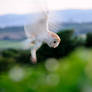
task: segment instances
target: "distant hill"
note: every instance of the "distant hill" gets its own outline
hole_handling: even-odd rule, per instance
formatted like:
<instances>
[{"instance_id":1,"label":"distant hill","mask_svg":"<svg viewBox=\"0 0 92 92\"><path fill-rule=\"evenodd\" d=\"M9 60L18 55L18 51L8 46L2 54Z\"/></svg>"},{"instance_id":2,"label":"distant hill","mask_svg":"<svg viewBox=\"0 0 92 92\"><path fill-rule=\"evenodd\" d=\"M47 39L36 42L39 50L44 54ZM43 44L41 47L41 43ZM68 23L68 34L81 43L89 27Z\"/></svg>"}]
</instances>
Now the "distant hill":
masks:
<instances>
[{"instance_id":1,"label":"distant hill","mask_svg":"<svg viewBox=\"0 0 92 92\"><path fill-rule=\"evenodd\" d=\"M60 11L55 11L54 14L55 12L58 17L57 20L58 21L61 23L63 22L68 23L87 23L92 22L92 10L64 10ZM32 14L19 15L13 14L9 14L11 15L4 15L0 16L0 27L4 27L19 26L23 26L25 22L26 23L29 19L29 16L32 21L34 15Z\"/></svg>"},{"instance_id":2,"label":"distant hill","mask_svg":"<svg viewBox=\"0 0 92 92\"><path fill-rule=\"evenodd\" d=\"M26 36L24 32L24 27L22 26L18 27L10 27L4 28L0 28L0 40L22 40L26 38ZM80 23L82 24L78 23L65 23L61 24L61 30L66 29L74 29L75 30L75 34L83 34L88 32L92 32L92 23Z\"/></svg>"},{"instance_id":3,"label":"distant hill","mask_svg":"<svg viewBox=\"0 0 92 92\"><path fill-rule=\"evenodd\" d=\"M0 28L0 40L22 40L26 38L24 31L24 27L22 26L18 27L10 27L4 28Z\"/></svg>"}]
</instances>

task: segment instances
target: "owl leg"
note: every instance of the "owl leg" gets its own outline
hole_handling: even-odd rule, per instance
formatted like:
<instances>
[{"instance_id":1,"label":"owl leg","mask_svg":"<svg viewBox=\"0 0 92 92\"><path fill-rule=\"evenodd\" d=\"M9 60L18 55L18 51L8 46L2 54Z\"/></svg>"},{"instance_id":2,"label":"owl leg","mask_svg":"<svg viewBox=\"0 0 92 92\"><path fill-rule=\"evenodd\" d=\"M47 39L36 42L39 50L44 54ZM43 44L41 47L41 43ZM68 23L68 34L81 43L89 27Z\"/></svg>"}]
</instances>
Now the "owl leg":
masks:
<instances>
[{"instance_id":1,"label":"owl leg","mask_svg":"<svg viewBox=\"0 0 92 92\"><path fill-rule=\"evenodd\" d=\"M40 42L36 42L33 48L31 48L31 59L32 63L35 63L33 64L37 63L37 58L36 54L37 50L41 47L42 43Z\"/></svg>"},{"instance_id":2,"label":"owl leg","mask_svg":"<svg viewBox=\"0 0 92 92\"><path fill-rule=\"evenodd\" d=\"M37 61L36 52L37 50L36 49L32 49L31 52L31 60L33 64L34 62L34 65Z\"/></svg>"}]
</instances>

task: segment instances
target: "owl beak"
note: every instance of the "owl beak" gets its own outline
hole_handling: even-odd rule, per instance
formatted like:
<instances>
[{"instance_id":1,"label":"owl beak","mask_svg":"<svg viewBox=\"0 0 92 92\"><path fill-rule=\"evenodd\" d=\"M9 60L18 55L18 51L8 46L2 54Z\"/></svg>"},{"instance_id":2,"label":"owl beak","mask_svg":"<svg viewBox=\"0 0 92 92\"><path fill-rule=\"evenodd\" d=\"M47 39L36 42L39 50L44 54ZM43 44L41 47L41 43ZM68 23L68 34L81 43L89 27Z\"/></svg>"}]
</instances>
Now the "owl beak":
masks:
<instances>
[{"instance_id":1,"label":"owl beak","mask_svg":"<svg viewBox=\"0 0 92 92\"><path fill-rule=\"evenodd\" d=\"M55 49L57 46L54 46Z\"/></svg>"},{"instance_id":2,"label":"owl beak","mask_svg":"<svg viewBox=\"0 0 92 92\"><path fill-rule=\"evenodd\" d=\"M58 46L49 46L52 48L56 48Z\"/></svg>"}]
</instances>

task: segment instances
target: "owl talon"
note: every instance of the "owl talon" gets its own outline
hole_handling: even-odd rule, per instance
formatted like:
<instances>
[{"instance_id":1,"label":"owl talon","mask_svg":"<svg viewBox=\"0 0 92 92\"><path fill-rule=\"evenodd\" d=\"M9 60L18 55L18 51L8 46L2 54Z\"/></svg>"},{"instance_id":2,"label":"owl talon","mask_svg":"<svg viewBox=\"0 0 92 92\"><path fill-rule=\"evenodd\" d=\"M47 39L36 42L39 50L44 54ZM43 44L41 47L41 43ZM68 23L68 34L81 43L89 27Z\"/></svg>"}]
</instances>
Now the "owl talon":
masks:
<instances>
[{"instance_id":1,"label":"owl talon","mask_svg":"<svg viewBox=\"0 0 92 92\"><path fill-rule=\"evenodd\" d=\"M32 58L31 56L31 60L33 64L36 64L37 63L37 59L36 58Z\"/></svg>"}]
</instances>

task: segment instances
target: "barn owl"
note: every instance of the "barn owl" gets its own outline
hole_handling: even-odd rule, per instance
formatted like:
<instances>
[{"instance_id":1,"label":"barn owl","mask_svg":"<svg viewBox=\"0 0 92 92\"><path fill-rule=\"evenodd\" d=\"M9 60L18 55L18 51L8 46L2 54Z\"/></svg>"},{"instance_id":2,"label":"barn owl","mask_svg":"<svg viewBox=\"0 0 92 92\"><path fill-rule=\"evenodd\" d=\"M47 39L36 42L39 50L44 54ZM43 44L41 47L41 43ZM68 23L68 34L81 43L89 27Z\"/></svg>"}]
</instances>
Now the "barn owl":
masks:
<instances>
[{"instance_id":1,"label":"barn owl","mask_svg":"<svg viewBox=\"0 0 92 92\"><path fill-rule=\"evenodd\" d=\"M58 47L58 46L60 42L61 41L59 36L54 32L50 31L49 25L49 23L51 27L52 27L50 23L49 22L49 12L44 10L43 9L40 13L39 11L40 16L38 16L38 18L34 20L33 19L33 23L28 23L28 24L24 26L25 33L28 39L29 40L25 41L26 48L28 46L32 47L30 48L31 50L30 51L31 55L30 60L31 58L32 63L35 63L33 64L37 63L37 58L36 53L39 48L40 48L43 43L45 43L50 47L54 48Z\"/></svg>"}]
</instances>

